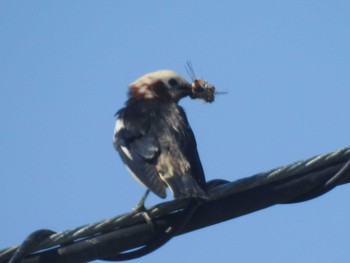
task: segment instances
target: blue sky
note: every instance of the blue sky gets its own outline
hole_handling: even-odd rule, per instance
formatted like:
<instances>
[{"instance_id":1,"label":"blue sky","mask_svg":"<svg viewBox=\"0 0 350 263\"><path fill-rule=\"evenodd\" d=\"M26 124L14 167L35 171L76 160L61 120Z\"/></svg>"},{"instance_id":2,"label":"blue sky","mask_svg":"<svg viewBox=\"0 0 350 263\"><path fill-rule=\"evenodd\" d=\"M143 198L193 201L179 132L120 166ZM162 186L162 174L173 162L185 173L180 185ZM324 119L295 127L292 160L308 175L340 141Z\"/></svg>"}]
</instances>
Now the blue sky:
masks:
<instances>
[{"instance_id":1,"label":"blue sky","mask_svg":"<svg viewBox=\"0 0 350 263\"><path fill-rule=\"evenodd\" d=\"M315 155L349 146L350 52L350 3L345 1L34 1L0 1L0 179L1 231L0 248L20 243L30 232L42 228L61 231L125 213L135 206L144 191L127 172L112 146L114 114L123 104L126 98L127 85L142 74L158 69L171 69L187 77L184 66L190 58L197 74L215 84L218 90L228 91L211 104L186 99L182 101L195 134L207 179L222 178L231 181ZM277 206L176 238L158 251L134 262L213 262L219 258L221 262L345 262L348 258L349 237L346 230L350 217L348 202L350 195L349 185L337 188L324 196L301 204ZM148 205L163 201L153 196L148 201Z\"/></svg>"}]
</instances>

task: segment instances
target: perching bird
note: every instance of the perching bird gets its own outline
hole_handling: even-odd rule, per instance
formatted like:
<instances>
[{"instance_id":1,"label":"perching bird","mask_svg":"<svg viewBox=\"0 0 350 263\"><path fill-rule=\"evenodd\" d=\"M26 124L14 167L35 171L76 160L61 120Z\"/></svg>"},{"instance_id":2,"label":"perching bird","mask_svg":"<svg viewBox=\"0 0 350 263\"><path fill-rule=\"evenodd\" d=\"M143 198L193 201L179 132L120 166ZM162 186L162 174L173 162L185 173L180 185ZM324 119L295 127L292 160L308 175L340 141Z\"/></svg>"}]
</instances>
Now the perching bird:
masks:
<instances>
[{"instance_id":1,"label":"perching bird","mask_svg":"<svg viewBox=\"0 0 350 263\"><path fill-rule=\"evenodd\" d=\"M166 198L166 188L169 187L175 198L206 198L206 184L203 170L198 153L195 138L183 109L177 104L181 98L191 95L192 85L175 72L168 70L161 70L146 74L129 85L128 99L125 107L118 111L114 133L114 146L130 173L144 186L162 198Z\"/></svg>"}]
</instances>

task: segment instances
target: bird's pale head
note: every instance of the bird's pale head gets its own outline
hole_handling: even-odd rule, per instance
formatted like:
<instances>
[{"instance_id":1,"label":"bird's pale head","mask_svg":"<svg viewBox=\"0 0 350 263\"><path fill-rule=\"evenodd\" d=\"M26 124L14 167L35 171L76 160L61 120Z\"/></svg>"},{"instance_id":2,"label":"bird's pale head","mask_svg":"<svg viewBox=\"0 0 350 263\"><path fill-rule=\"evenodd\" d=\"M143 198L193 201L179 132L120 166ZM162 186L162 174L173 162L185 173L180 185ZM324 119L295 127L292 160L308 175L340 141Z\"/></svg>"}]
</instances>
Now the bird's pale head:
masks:
<instances>
[{"instance_id":1,"label":"bird's pale head","mask_svg":"<svg viewBox=\"0 0 350 263\"><path fill-rule=\"evenodd\" d=\"M173 71L169 70L159 70L144 75L139 78L129 85L129 96L134 99L150 99L157 98L170 101L178 102L182 98L192 94L192 86L182 77L177 73Z\"/></svg>"}]
</instances>

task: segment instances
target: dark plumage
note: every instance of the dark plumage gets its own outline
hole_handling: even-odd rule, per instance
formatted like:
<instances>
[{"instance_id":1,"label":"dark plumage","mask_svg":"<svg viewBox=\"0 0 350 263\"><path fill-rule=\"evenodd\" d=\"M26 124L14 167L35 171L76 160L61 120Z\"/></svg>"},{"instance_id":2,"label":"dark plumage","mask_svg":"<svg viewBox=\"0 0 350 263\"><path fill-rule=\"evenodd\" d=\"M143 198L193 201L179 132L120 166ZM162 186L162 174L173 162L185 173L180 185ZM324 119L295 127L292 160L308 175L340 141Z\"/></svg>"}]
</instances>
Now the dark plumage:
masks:
<instances>
[{"instance_id":1,"label":"dark plumage","mask_svg":"<svg viewBox=\"0 0 350 263\"><path fill-rule=\"evenodd\" d=\"M193 197L200 198L206 198L206 184L203 170L197 150L195 138L183 109L177 104L180 99L191 94L191 84L174 72L167 70L160 70L145 75L129 85L129 97L124 108L118 111L114 135L114 147L119 153L126 166L133 176L143 185L162 198L166 198L166 187L170 188L175 198Z\"/></svg>"}]
</instances>

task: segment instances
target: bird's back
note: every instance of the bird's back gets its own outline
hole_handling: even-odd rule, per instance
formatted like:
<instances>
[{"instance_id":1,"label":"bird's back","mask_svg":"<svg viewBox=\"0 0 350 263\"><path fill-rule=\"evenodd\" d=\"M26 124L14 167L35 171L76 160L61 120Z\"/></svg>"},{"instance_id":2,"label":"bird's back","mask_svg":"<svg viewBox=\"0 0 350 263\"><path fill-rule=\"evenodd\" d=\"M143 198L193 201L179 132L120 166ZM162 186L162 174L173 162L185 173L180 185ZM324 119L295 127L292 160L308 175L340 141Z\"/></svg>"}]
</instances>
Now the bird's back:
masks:
<instances>
[{"instance_id":1,"label":"bird's back","mask_svg":"<svg viewBox=\"0 0 350 263\"><path fill-rule=\"evenodd\" d=\"M182 108L175 103L150 99L152 100L133 101L129 101L126 107L119 111L115 130L114 143L115 147L121 155L122 159L130 171L142 184L161 197L165 197L165 189L167 185L170 188L175 198L189 197L206 198L204 173L197 150L196 140L187 120L185 113Z\"/></svg>"}]
</instances>

